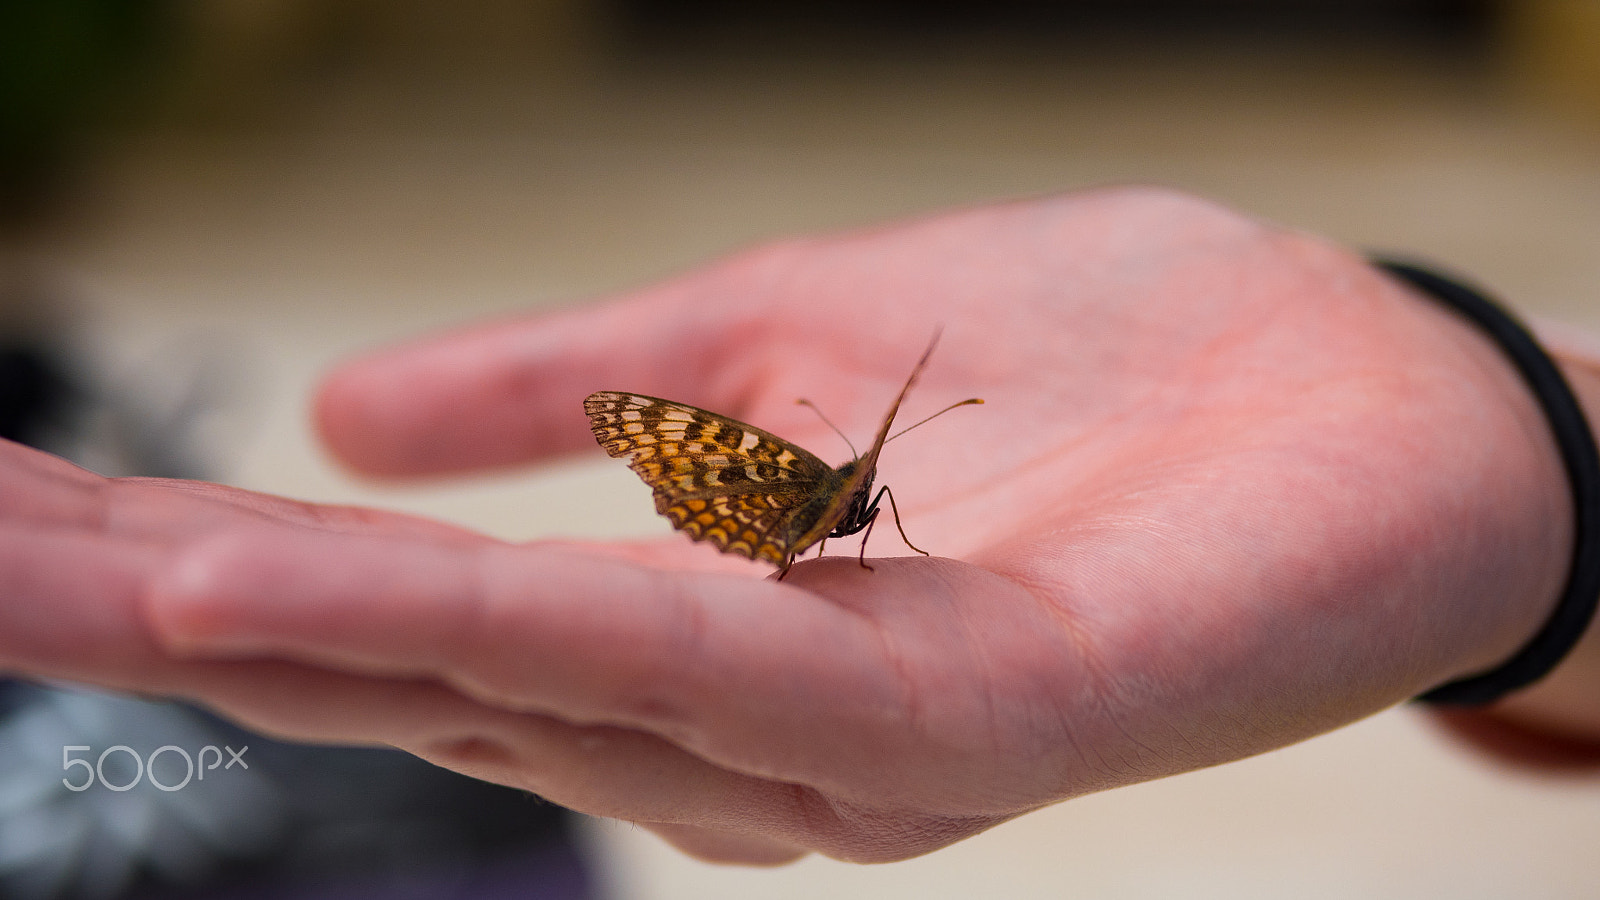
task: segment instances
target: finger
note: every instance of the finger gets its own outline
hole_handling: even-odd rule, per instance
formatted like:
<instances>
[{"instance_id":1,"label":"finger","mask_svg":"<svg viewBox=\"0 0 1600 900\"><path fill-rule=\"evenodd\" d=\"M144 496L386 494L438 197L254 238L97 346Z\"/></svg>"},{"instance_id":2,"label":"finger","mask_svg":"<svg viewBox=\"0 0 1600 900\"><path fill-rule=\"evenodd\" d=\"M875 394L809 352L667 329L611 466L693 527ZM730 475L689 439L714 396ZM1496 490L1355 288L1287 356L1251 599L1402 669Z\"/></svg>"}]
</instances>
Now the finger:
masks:
<instances>
[{"instance_id":1,"label":"finger","mask_svg":"<svg viewBox=\"0 0 1600 900\"><path fill-rule=\"evenodd\" d=\"M161 684L182 685L169 654L153 639L139 601L147 585L173 553L168 541L135 531L114 513L96 519L97 529L83 528L80 523L0 522L0 669L26 674L106 683L125 681L146 690Z\"/></svg>"},{"instance_id":2,"label":"finger","mask_svg":"<svg viewBox=\"0 0 1600 900\"><path fill-rule=\"evenodd\" d=\"M754 659L769 655L769 647L747 645L773 636L752 632L730 641L737 622L748 628L779 615L790 629L850 630L854 623L839 609L808 601L777 605L798 591L749 578L652 570L550 544L502 554L487 546L467 555L448 547L355 539L334 542L288 533L221 537L188 550L153 581L146 603L153 626L167 646L186 652L282 655L340 669L396 677L441 677L488 702L558 712L571 720L628 726L663 724L682 700L657 696L662 679L683 680L688 671L737 663L739 651ZM695 680L718 681L710 672L697 671ZM829 633L834 647L848 638Z\"/></svg>"},{"instance_id":3,"label":"finger","mask_svg":"<svg viewBox=\"0 0 1600 900\"><path fill-rule=\"evenodd\" d=\"M415 516L357 507L319 505L202 481L136 477L107 479L55 456L0 439L0 515L5 522L30 530L60 527L94 535L170 543L242 523L279 522L350 533L405 536L438 541L480 542L482 538L463 528Z\"/></svg>"},{"instance_id":4,"label":"finger","mask_svg":"<svg viewBox=\"0 0 1600 900\"><path fill-rule=\"evenodd\" d=\"M154 638L140 601L152 578L162 570L173 551L159 542L53 525L0 523L0 669L37 676L63 678L151 690L184 685L180 672L189 664L176 661Z\"/></svg>"},{"instance_id":5,"label":"finger","mask_svg":"<svg viewBox=\"0 0 1600 900\"><path fill-rule=\"evenodd\" d=\"M909 816L865 816L846 813L811 788L729 772L648 733L605 726L581 726L552 717L484 707L436 683L365 678L296 664L253 662L189 664L190 696L260 732L285 738L351 745L390 744L463 774L527 790L579 812L646 824L686 850L708 858L758 864L784 863L811 849L846 859L885 860L915 855L973 833L993 821L908 829Z\"/></svg>"},{"instance_id":6,"label":"finger","mask_svg":"<svg viewBox=\"0 0 1600 900\"><path fill-rule=\"evenodd\" d=\"M418 516L364 507L318 504L208 482L134 477L104 480L93 515L80 516L80 521L131 536L183 541L220 532L231 527L271 524L299 526L326 532L415 539L476 546L486 538L463 527Z\"/></svg>"},{"instance_id":7,"label":"finger","mask_svg":"<svg viewBox=\"0 0 1600 900\"><path fill-rule=\"evenodd\" d=\"M888 760L933 753L937 766L961 766L989 746L923 745L926 727L949 731L950 741L969 739L958 730L988 702L981 685L962 683L966 670L957 659L935 684L943 692L935 721L914 723L898 651L863 612L786 585L740 577L646 570L557 546L484 548L472 554L422 546L401 549L364 540L308 541L292 536L271 541L222 539L196 549L157 579L147 599L150 621L167 646L192 654L277 655L362 674L440 679L489 705L557 716L569 722L648 730L718 765L750 774L796 780L851 794L865 784L915 780ZM878 574L858 570L899 609L924 609L948 642L969 637L960 621L943 622L928 608L949 609L939 584L960 584L965 567L950 571L920 560L877 560ZM919 580L890 577L895 568L935 573ZM949 799L943 782L928 789L941 802ZM918 667L929 658L919 647Z\"/></svg>"},{"instance_id":8,"label":"finger","mask_svg":"<svg viewBox=\"0 0 1600 900\"><path fill-rule=\"evenodd\" d=\"M117 541L67 528L8 523L0 527L0 669L70 677L123 675L142 671L164 654L151 638L134 602L143 584L159 566L159 551L134 542Z\"/></svg>"},{"instance_id":9,"label":"finger","mask_svg":"<svg viewBox=\"0 0 1600 900\"><path fill-rule=\"evenodd\" d=\"M701 405L728 405L750 374L739 360L754 357L747 346L755 319L747 301L760 264L757 253L622 299L533 318L501 322L384 351L347 363L328 375L315 402L315 419L323 440L348 466L373 475L400 476L516 464L580 448L589 442L580 400L594 390L627 390L666 395Z\"/></svg>"},{"instance_id":10,"label":"finger","mask_svg":"<svg viewBox=\"0 0 1600 900\"><path fill-rule=\"evenodd\" d=\"M271 734L332 743L388 743L465 774L532 791L552 801L587 813L635 821L698 822L710 827L728 827L738 818L773 818L777 812L773 785L712 766L649 734L601 726L578 726L547 716L484 707L437 683L360 677L302 665L250 662L210 666L215 680L200 687L202 700L255 728Z\"/></svg>"},{"instance_id":11,"label":"finger","mask_svg":"<svg viewBox=\"0 0 1600 900\"><path fill-rule=\"evenodd\" d=\"M97 519L101 508L99 490L106 483L105 479L60 458L10 441L0 440L0 515L10 522L34 522L39 524L84 522Z\"/></svg>"}]
</instances>

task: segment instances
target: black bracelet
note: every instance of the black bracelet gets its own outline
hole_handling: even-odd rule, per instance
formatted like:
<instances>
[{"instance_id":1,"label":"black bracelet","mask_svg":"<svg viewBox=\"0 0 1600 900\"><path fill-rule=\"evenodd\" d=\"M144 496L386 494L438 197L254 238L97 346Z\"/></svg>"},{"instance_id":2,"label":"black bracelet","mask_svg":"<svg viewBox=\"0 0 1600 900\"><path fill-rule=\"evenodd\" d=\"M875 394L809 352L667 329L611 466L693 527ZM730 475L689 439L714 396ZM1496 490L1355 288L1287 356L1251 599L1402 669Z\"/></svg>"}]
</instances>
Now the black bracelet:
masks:
<instances>
[{"instance_id":1,"label":"black bracelet","mask_svg":"<svg viewBox=\"0 0 1600 900\"><path fill-rule=\"evenodd\" d=\"M1376 259L1374 264L1472 320L1507 354L1539 401L1555 435L1572 488L1575 517L1573 557L1567 584L1556 608L1539 632L1516 654L1496 668L1444 684L1421 695L1419 701L1441 705L1478 705L1490 703L1543 677L1558 664L1584 634L1600 600L1600 455L1582 409L1554 362L1522 324L1501 307L1477 291L1419 266L1389 259Z\"/></svg>"}]
</instances>

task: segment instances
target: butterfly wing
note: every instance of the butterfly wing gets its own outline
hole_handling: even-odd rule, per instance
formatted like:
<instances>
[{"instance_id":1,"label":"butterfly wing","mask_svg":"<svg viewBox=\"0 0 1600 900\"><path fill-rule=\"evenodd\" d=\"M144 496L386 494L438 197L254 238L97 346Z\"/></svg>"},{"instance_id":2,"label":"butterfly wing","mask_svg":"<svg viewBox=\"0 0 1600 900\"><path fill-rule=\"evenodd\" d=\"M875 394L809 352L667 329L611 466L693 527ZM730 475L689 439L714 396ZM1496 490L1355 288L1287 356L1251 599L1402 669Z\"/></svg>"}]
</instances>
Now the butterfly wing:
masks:
<instances>
[{"instance_id":1,"label":"butterfly wing","mask_svg":"<svg viewBox=\"0 0 1600 900\"><path fill-rule=\"evenodd\" d=\"M811 532L818 498L836 496L843 479L818 457L763 430L693 406L638 394L602 391L590 395L584 402L595 438L611 457L623 459L653 490L657 511L692 539L709 541L721 551L782 565L812 542L797 546L796 539Z\"/></svg>"}]
</instances>

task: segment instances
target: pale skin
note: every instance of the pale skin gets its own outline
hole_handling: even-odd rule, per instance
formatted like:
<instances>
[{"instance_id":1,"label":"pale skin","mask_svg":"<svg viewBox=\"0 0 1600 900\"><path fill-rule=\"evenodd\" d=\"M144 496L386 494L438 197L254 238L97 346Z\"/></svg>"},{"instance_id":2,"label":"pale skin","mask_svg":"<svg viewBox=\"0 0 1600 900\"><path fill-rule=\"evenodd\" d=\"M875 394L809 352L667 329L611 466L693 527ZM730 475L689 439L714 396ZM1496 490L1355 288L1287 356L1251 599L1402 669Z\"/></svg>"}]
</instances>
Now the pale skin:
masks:
<instances>
[{"instance_id":1,"label":"pale skin","mask_svg":"<svg viewBox=\"0 0 1600 900\"><path fill-rule=\"evenodd\" d=\"M331 372L315 404L326 444L354 470L392 478L521 465L572 453L597 454L580 402L593 389L620 389L670 397L749 421L838 460L837 437L795 398L810 397L850 434L870 433L936 325L944 339L902 413L909 420L973 394L987 405L955 411L888 446L878 467L925 559L878 527L862 569L848 540L786 577L684 541L513 544L382 510L320 507L203 483L102 478L14 444L0 449L0 667L200 701L248 724L304 740L391 744L472 775L528 789L581 811L643 823L690 853L717 860L775 864L811 852L870 862L924 854L1049 803L1268 751L1340 726L1510 656L1544 621L1566 578L1573 540L1568 486L1542 413L1497 349L1466 323L1336 247L1167 191L1123 188L975 209L870 231L764 247L651 288L551 316L507 321L382 352ZM1498 707L1457 718L1481 729L1513 720L1539 733L1600 742L1600 650L1589 640L1551 680ZM1585 364L1567 366L1581 395L1600 396Z\"/></svg>"}]
</instances>

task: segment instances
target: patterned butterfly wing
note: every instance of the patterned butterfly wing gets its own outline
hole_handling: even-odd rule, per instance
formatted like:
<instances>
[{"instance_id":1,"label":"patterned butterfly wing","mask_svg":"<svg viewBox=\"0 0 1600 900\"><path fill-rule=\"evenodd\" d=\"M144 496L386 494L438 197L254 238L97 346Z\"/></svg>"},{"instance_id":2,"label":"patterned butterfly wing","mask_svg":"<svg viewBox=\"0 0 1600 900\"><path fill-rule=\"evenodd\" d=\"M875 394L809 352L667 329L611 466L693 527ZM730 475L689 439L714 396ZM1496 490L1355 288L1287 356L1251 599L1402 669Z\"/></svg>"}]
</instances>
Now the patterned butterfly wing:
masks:
<instances>
[{"instance_id":1,"label":"patterned butterfly wing","mask_svg":"<svg viewBox=\"0 0 1600 900\"><path fill-rule=\"evenodd\" d=\"M844 479L814 454L760 429L692 406L638 394L602 391L589 395L584 403L595 437L611 457L623 459L653 490L656 510L695 541L710 541L718 550L783 566L815 540L797 546L797 540L813 532L820 512L840 493Z\"/></svg>"}]
</instances>

